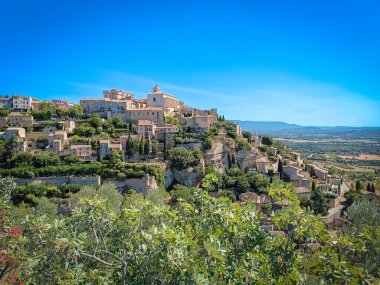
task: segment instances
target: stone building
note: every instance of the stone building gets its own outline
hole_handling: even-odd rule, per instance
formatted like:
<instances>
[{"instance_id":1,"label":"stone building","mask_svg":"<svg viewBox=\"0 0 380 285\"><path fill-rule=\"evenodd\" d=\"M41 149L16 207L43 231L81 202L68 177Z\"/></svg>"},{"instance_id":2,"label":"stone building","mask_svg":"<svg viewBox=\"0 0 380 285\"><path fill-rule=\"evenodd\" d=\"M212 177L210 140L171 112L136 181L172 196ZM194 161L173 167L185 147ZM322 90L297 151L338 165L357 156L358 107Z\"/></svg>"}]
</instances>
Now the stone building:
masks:
<instances>
[{"instance_id":1,"label":"stone building","mask_svg":"<svg viewBox=\"0 0 380 285\"><path fill-rule=\"evenodd\" d=\"M7 117L7 125L13 127L22 127L26 128L26 127L30 128L33 127L33 117L32 115L27 113L11 112Z\"/></svg>"},{"instance_id":2,"label":"stone building","mask_svg":"<svg viewBox=\"0 0 380 285\"><path fill-rule=\"evenodd\" d=\"M13 95L12 102L14 111L27 111L31 109L32 105L32 98L29 96L27 96Z\"/></svg>"},{"instance_id":3,"label":"stone building","mask_svg":"<svg viewBox=\"0 0 380 285\"><path fill-rule=\"evenodd\" d=\"M0 97L0 109L8 109L12 108L12 99L8 97L4 96L5 97L1 96Z\"/></svg>"},{"instance_id":4,"label":"stone building","mask_svg":"<svg viewBox=\"0 0 380 285\"><path fill-rule=\"evenodd\" d=\"M179 109L179 103L178 99L174 96L163 92L160 89L158 85L157 85L153 88L152 93L147 94L147 98L146 102L147 108L155 108L174 109Z\"/></svg>"},{"instance_id":5,"label":"stone building","mask_svg":"<svg viewBox=\"0 0 380 285\"><path fill-rule=\"evenodd\" d=\"M140 120L148 120L155 123L164 123L165 121L165 110L161 108L148 107L150 108L133 109L127 110L123 119L127 121L130 120L136 123Z\"/></svg>"},{"instance_id":6,"label":"stone building","mask_svg":"<svg viewBox=\"0 0 380 285\"><path fill-rule=\"evenodd\" d=\"M107 90L103 91L103 94L104 98L108 98L112 100L133 100L134 98L134 97L133 93L128 92L118 89L110 89L112 90Z\"/></svg>"},{"instance_id":7,"label":"stone building","mask_svg":"<svg viewBox=\"0 0 380 285\"><path fill-rule=\"evenodd\" d=\"M100 117L109 119L117 116L123 116L126 110L132 108L132 100L119 100L107 98L82 98L80 101L80 105L82 106L83 110L86 114L91 115L97 113Z\"/></svg>"},{"instance_id":8,"label":"stone building","mask_svg":"<svg viewBox=\"0 0 380 285\"><path fill-rule=\"evenodd\" d=\"M101 161L111 154L112 150L122 150L122 145L120 144L114 144L109 142L111 141L107 140L100 140L99 143L99 157Z\"/></svg>"},{"instance_id":9,"label":"stone building","mask_svg":"<svg viewBox=\"0 0 380 285\"><path fill-rule=\"evenodd\" d=\"M209 128L213 126L215 121L215 116L213 115L196 115L191 117L185 118L186 122L186 123L190 128L191 130L199 132L204 132L209 130Z\"/></svg>"},{"instance_id":10,"label":"stone building","mask_svg":"<svg viewBox=\"0 0 380 285\"><path fill-rule=\"evenodd\" d=\"M152 138L155 136L156 132L156 125L154 122L147 120L138 120L137 127L137 134L146 138Z\"/></svg>"},{"instance_id":11,"label":"stone building","mask_svg":"<svg viewBox=\"0 0 380 285\"><path fill-rule=\"evenodd\" d=\"M92 146L90 145L71 145L70 149L68 149L68 153L72 155L74 155L81 159L89 161L92 160Z\"/></svg>"}]
</instances>

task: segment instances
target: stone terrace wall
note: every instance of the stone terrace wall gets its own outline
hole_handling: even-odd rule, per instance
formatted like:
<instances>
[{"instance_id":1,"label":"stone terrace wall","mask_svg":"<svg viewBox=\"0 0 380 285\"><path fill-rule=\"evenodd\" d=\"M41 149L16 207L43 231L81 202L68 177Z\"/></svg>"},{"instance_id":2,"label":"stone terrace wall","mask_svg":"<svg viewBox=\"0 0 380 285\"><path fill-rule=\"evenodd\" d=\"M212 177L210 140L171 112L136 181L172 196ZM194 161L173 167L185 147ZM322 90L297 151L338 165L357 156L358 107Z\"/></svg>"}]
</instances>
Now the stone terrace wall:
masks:
<instances>
[{"instance_id":1,"label":"stone terrace wall","mask_svg":"<svg viewBox=\"0 0 380 285\"><path fill-rule=\"evenodd\" d=\"M73 184L90 185L97 184L95 185L100 185L100 176L82 177L57 176L55 177L41 177L32 179L22 178L14 178L14 183L15 181L16 185L21 186L28 184L26 183L33 184L45 184L59 186L63 184Z\"/></svg>"},{"instance_id":2,"label":"stone terrace wall","mask_svg":"<svg viewBox=\"0 0 380 285\"><path fill-rule=\"evenodd\" d=\"M146 175L145 177L141 178L132 178L119 181L111 179L104 180L103 179L102 184L111 183L115 184L116 187L118 191L122 192L131 189L135 190L135 191L140 193L148 189L148 188L153 189L158 189L158 186L154 176Z\"/></svg>"}]
</instances>

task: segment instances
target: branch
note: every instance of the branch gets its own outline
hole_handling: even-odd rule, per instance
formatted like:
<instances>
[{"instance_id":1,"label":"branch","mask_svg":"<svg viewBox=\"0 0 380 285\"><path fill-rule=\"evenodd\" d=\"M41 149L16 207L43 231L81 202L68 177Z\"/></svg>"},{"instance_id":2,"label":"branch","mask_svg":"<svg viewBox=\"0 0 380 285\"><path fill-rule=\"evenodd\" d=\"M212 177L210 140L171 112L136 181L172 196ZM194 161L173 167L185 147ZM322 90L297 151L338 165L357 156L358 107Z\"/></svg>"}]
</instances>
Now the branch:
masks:
<instances>
[{"instance_id":1,"label":"branch","mask_svg":"<svg viewBox=\"0 0 380 285\"><path fill-rule=\"evenodd\" d=\"M104 264L105 265L112 267L116 267L118 265L111 263L110 263L99 258L97 256L88 254L82 251L80 251L80 254L84 256L89 257L98 261Z\"/></svg>"}]
</instances>

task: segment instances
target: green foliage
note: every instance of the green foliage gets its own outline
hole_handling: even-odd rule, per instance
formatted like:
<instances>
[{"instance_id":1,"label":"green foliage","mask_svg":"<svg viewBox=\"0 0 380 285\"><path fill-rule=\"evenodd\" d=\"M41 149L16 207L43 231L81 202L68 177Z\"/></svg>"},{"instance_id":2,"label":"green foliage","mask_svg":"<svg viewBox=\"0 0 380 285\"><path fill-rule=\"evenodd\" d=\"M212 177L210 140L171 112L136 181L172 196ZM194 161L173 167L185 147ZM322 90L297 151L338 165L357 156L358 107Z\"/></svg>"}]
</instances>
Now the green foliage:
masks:
<instances>
[{"instance_id":1,"label":"green foliage","mask_svg":"<svg viewBox=\"0 0 380 285\"><path fill-rule=\"evenodd\" d=\"M83 117L84 111L83 113L83 108L79 105L75 105L70 107L66 110L66 115L71 118L75 119L79 119Z\"/></svg>"},{"instance_id":2,"label":"green foliage","mask_svg":"<svg viewBox=\"0 0 380 285\"><path fill-rule=\"evenodd\" d=\"M219 177L214 173L207 173L203 178L201 184L202 188L206 190L207 191L213 191L218 189L219 181Z\"/></svg>"},{"instance_id":3,"label":"green foliage","mask_svg":"<svg viewBox=\"0 0 380 285\"><path fill-rule=\"evenodd\" d=\"M250 188L250 184L247 177L245 176L241 176L236 178L235 184L236 190L240 193L248 192Z\"/></svg>"},{"instance_id":4,"label":"green foliage","mask_svg":"<svg viewBox=\"0 0 380 285\"><path fill-rule=\"evenodd\" d=\"M172 202L174 203L178 203L180 200L181 199L187 202L188 203L194 203L195 199L194 194L196 190L196 188L192 187L187 187L180 184L178 184L174 186L172 191L170 191L170 194L172 198Z\"/></svg>"},{"instance_id":5,"label":"green foliage","mask_svg":"<svg viewBox=\"0 0 380 285\"><path fill-rule=\"evenodd\" d=\"M33 159L33 165L38 168L40 167L44 167L52 165L56 165L59 164L60 160L57 154L43 152L42 153L35 155Z\"/></svg>"},{"instance_id":6,"label":"green foliage","mask_svg":"<svg viewBox=\"0 0 380 285\"><path fill-rule=\"evenodd\" d=\"M251 139L253 135L252 134L252 133L247 131L243 131L242 133L243 137L249 140Z\"/></svg>"},{"instance_id":7,"label":"green foliage","mask_svg":"<svg viewBox=\"0 0 380 285\"><path fill-rule=\"evenodd\" d=\"M7 117L9 115L10 111L11 110L5 109L0 109L0 117Z\"/></svg>"},{"instance_id":8,"label":"green foliage","mask_svg":"<svg viewBox=\"0 0 380 285\"><path fill-rule=\"evenodd\" d=\"M154 157L158 157L159 152L159 148L158 141L155 141L153 145L153 151Z\"/></svg>"},{"instance_id":9,"label":"green foliage","mask_svg":"<svg viewBox=\"0 0 380 285\"><path fill-rule=\"evenodd\" d=\"M0 283L7 281L14 272L18 272L17 278L30 284L366 284L375 284L380 277L378 266L380 253L380 224L368 225L364 219L353 222L362 215L378 214L367 212L368 204L362 205L350 213L350 221L355 225L348 231L340 232L334 237L329 236L321 219L300 207L294 188L288 185L278 184L271 187L269 194L274 201L285 200L290 201L289 206L276 211L270 219L277 230L284 231L284 236L273 236L264 231L259 225L260 217L250 204L239 206L225 197L212 199L203 191L177 186L173 191L177 191L174 207L144 199L142 195L130 194L124 198L110 185L99 187L86 187L76 194L72 194L68 208L72 211L70 217L54 216L54 207L47 202L44 206L38 205L35 213L17 208L13 213L5 200L0 198L0 231L1 235L0 246L7 251L7 257L17 261L0 276ZM312 251L304 250L311 240L323 246L318 250ZM15 218L22 216L22 222ZM19 210L28 215L20 215ZM15 222L19 228L13 228Z\"/></svg>"},{"instance_id":10,"label":"green foliage","mask_svg":"<svg viewBox=\"0 0 380 285\"><path fill-rule=\"evenodd\" d=\"M90 125L94 128L96 129L102 126L102 120L99 115L100 114L93 114L92 117L87 120Z\"/></svg>"},{"instance_id":11,"label":"green foliage","mask_svg":"<svg viewBox=\"0 0 380 285\"><path fill-rule=\"evenodd\" d=\"M267 147L263 146L258 146L258 149L262 152L267 152Z\"/></svg>"},{"instance_id":12,"label":"green foliage","mask_svg":"<svg viewBox=\"0 0 380 285\"><path fill-rule=\"evenodd\" d=\"M237 139L236 149L237 151L244 150L250 150L252 148L251 144L246 141L247 140L241 139Z\"/></svg>"},{"instance_id":13,"label":"green foliage","mask_svg":"<svg viewBox=\"0 0 380 285\"><path fill-rule=\"evenodd\" d=\"M76 157L78 156L72 155L68 155L64 157L63 156L63 161L64 163L69 165L73 164L77 164L81 162L80 158Z\"/></svg>"},{"instance_id":14,"label":"green foliage","mask_svg":"<svg viewBox=\"0 0 380 285\"><path fill-rule=\"evenodd\" d=\"M258 173L251 171L250 171L246 174L248 181L248 182L250 185L250 189L254 192L258 193L259 194L266 194L268 191L269 182L267 178L264 176Z\"/></svg>"},{"instance_id":15,"label":"green foliage","mask_svg":"<svg viewBox=\"0 0 380 285\"><path fill-rule=\"evenodd\" d=\"M165 117L165 123L174 125L178 125L179 127L180 121L180 120L174 117Z\"/></svg>"},{"instance_id":16,"label":"green foliage","mask_svg":"<svg viewBox=\"0 0 380 285\"><path fill-rule=\"evenodd\" d=\"M267 146L269 146L273 145L273 139L271 137L263 136L261 141L262 141L263 144Z\"/></svg>"},{"instance_id":17,"label":"green foliage","mask_svg":"<svg viewBox=\"0 0 380 285\"><path fill-rule=\"evenodd\" d=\"M90 125L86 123L83 124L79 126L80 127L75 128L75 134L79 135L77 136L91 137L95 134L97 130L93 127Z\"/></svg>"},{"instance_id":18,"label":"green foliage","mask_svg":"<svg viewBox=\"0 0 380 285\"><path fill-rule=\"evenodd\" d=\"M186 148L179 147L175 147L169 151L169 158L172 162L172 166L177 169L184 169L191 166L195 166L199 163L202 153L198 150L193 150L195 151L184 149Z\"/></svg>"},{"instance_id":19,"label":"green foliage","mask_svg":"<svg viewBox=\"0 0 380 285\"><path fill-rule=\"evenodd\" d=\"M231 202L235 202L237 201L236 194L235 195L234 191L230 190L219 190L216 196L217 198L221 198L223 197L228 198Z\"/></svg>"},{"instance_id":20,"label":"green foliage","mask_svg":"<svg viewBox=\"0 0 380 285\"><path fill-rule=\"evenodd\" d=\"M371 201L366 199L362 199L355 202L347 209L346 216L347 220L351 222L346 228L352 231L361 230L365 226L380 226L380 207L376 201Z\"/></svg>"},{"instance_id":21,"label":"green foliage","mask_svg":"<svg viewBox=\"0 0 380 285\"><path fill-rule=\"evenodd\" d=\"M311 208L316 214L320 214L325 215L330 207L330 205L329 201L326 197L322 191L320 187L319 186L316 190L311 192L310 198Z\"/></svg>"},{"instance_id":22,"label":"green foliage","mask_svg":"<svg viewBox=\"0 0 380 285\"><path fill-rule=\"evenodd\" d=\"M353 203L361 201L363 198L364 200L364 195L359 191L353 190L349 190L351 191L346 192L344 196L345 196L346 200L346 204L349 206L351 206Z\"/></svg>"},{"instance_id":23,"label":"green foliage","mask_svg":"<svg viewBox=\"0 0 380 285\"><path fill-rule=\"evenodd\" d=\"M9 164L11 167L28 166L32 165L33 163L33 154L26 152L20 152L13 156L9 162Z\"/></svg>"}]
</instances>

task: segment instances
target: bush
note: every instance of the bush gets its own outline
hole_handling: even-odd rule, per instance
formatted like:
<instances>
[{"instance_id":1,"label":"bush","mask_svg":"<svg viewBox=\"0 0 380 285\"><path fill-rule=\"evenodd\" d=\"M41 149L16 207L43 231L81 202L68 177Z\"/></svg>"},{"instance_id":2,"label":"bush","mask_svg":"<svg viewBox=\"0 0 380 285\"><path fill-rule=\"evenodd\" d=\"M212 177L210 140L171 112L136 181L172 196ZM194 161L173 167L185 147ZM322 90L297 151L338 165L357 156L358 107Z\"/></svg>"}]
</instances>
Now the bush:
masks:
<instances>
[{"instance_id":1,"label":"bush","mask_svg":"<svg viewBox=\"0 0 380 285\"><path fill-rule=\"evenodd\" d=\"M180 200L178 199L182 199L189 203L193 203L194 202L194 198L193 194L195 190L196 189L192 187L188 187L178 184L177 185L176 184L171 192L170 190L170 194L174 203L176 203Z\"/></svg>"},{"instance_id":2,"label":"bush","mask_svg":"<svg viewBox=\"0 0 380 285\"><path fill-rule=\"evenodd\" d=\"M228 190L222 190L218 191L218 192L216 196L217 198L224 197L228 198L231 202L236 202L237 198L236 197L236 193L235 195L234 191Z\"/></svg>"},{"instance_id":3,"label":"bush","mask_svg":"<svg viewBox=\"0 0 380 285\"><path fill-rule=\"evenodd\" d=\"M200 151L201 150L196 150L192 151L181 147L175 147L169 151L169 158L172 162L172 166L177 169L184 169L191 166L195 166L199 163L201 155L202 155Z\"/></svg>"},{"instance_id":4,"label":"bush","mask_svg":"<svg viewBox=\"0 0 380 285\"><path fill-rule=\"evenodd\" d=\"M265 136L263 136L262 139L262 143L265 145L269 146L273 145L273 139L269 137Z\"/></svg>"},{"instance_id":5,"label":"bush","mask_svg":"<svg viewBox=\"0 0 380 285\"><path fill-rule=\"evenodd\" d=\"M246 149L244 150L249 150L251 149L251 145L245 140L243 139L239 139L237 140L236 149L238 151Z\"/></svg>"}]
</instances>

